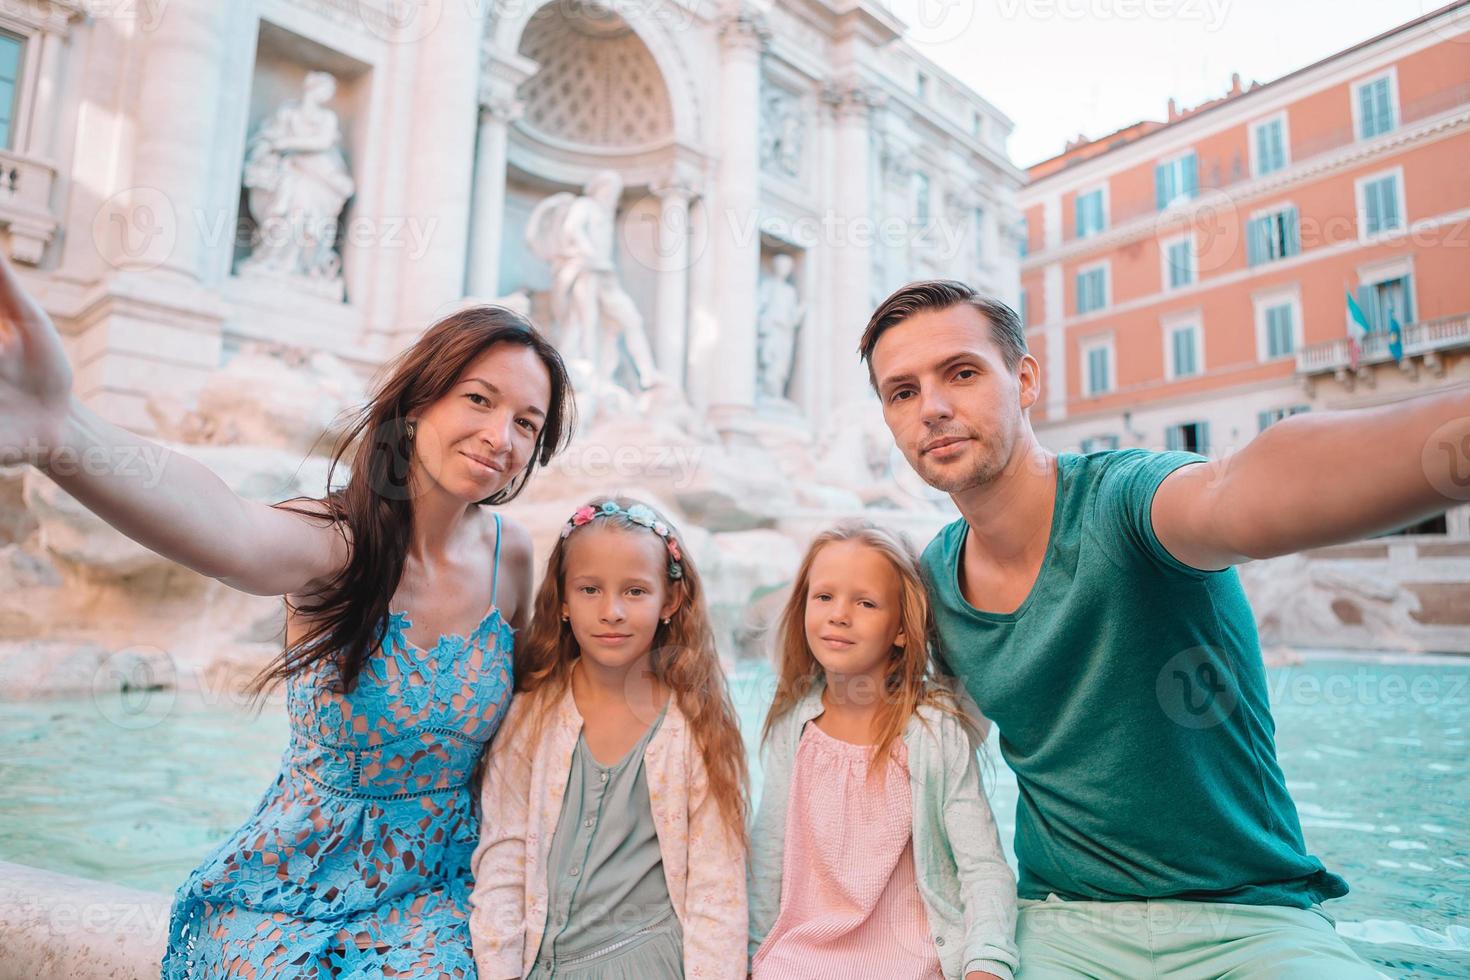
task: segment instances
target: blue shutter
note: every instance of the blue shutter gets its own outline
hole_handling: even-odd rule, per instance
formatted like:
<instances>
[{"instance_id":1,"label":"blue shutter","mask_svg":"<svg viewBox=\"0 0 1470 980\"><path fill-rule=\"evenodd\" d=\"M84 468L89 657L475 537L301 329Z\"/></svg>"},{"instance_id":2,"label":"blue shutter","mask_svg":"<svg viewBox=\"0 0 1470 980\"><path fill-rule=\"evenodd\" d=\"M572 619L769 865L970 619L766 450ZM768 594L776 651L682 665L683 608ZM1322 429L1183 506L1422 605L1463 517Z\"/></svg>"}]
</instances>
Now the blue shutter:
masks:
<instances>
[{"instance_id":1,"label":"blue shutter","mask_svg":"<svg viewBox=\"0 0 1470 980\"><path fill-rule=\"evenodd\" d=\"M1272 413L1269 411L1260 411L1258 414L1258 429L1263 432L1272 424Z\"/></svg>"},{"instance_id":2,"label":"blue shutter","mask_svg":"<svg viewBox=\"0 0 1470 980\"><path fill-rule=\"evenodd\" d=\"M1181 193L1186 197L1192 199L1196 197L1198 192L1198 158L1196 152L1192 152L1179 164L1183 169L1181 188Z\"/></svg>"},{"instance_id":3,"label":"blue shutter","mask_svg":"<svg viewBox=\"0 0 1470 980\"><path fill-rule=\"evenodd\" d=\"M1196 451L1201 455L1208 455L1210 447L1210 426L1208 422L1200 422L1196 424L1197 440L1198 445Z\"/></svg>"},{"instance_id":4,"label":"blue shutter","mask_svg":"<svg viewBox=\"0 0 1470 980\"><path fill-rule=\"evenodd\" d=\"M1247 240L1248 262L1249 266L1256 266L1265 261L1269 254L1267 243L1267 226L1270 217L1251 219L1247 225Z\"/></svg>"},{"instance_id":5,"label":"blue shutter","mask_svg":"<svg viewBox=\"0 0 1470 980\"><path fill-rule=\"evenodd\" d=\"M1398 180L1396 176L1391 176L1380 182L1381 204L1381 213L1384 219L1381 227L1385 229L1395 229L1401 227L1402 223L1398 210Z\"/></svg>"},{"instance_id":6,"label":"blue shutter","mask_svg":"<svg viewBox=\"0 0 1470 980\"><path fill-rule=\"evenodd\" d=\"M1282 123L1279 119L1271 122L1262 128L1262 133L1259 139L1260 145L1260 164L1262 173L1269 173L1282 169L1285 165L1284 135Z\"/></svg>"},{"instance_id":7,"label":"blue shutter","mask_svg":"<svg viewBox=\"0 0 1470 980\"><path fill-rule=\"evenodd\" d=\"M1156 208L1161 211L1165 209L1169 201L1167 189L1167 167L1163 165L1156 165L1155 170L1156 200Z\"/></svg>"},{"instance_id":8,"label":"blue shutter","mask_svg":"<svg viewBox=\"0 0 1470 980\"><path fill-rule=\"evenodd\" d=\"M1182 449L1182 444L1181 431L1179 426L1172 426L1166 429L1166 449L1170 451L1178 451Z\"/></svg>"},{"instance_id":9,"label":"blue shutter","mask_svg":"<svg viewBox=\"0 0 1470 980\"><path fill-rule=\"evenodd\" d=\"M1376 331L1380 329L1380 322L1378 305L1378 293L1376 288L1372 286L1361 286L1358 290L1358 303L1368 322L1370 331Z\"/></svg>"},{"instance_id":10,"label":"blue shutter","mask_svg":"<svg viewBox=\"0 0 1470 980\"><path fill-rule=\"evenodd\" d=\"M1380 79L1373 87L1375 95L1375 99L1378 133L1388 132L1394 128L1393 109L1390 100L1390 87L1388 79Z\"/></svg>"},{"instance_id":11,"label":"blue shutter","mask_svg":"<svg viewBox=\"0 0 1470 980\"><path fill-rule=\"evenodd\" d=\"M1374 103L1372 90L1375 86L1367 85L1358 90L1360 125L1360 138L1367 138L1374 135Z\"/></svg>"},{"instance_id":12,"label":"blue shutter","mask_svg":"<svg viewBox=\"0 0 1470 980\"><path fill-rule=\"evenodd\" d=\"M1080 194L1075 198L1074 231L1074 237L1079 239L1085 236L1084 208L1085 196Z\"/></svg>"},{"instance_id":13,"label":"blue shutter","mask_svg":"<svg viewBox=\"0 0 1470 980\"><path fill-rule=\"evenodd\" d=\"M1299 254L1301 250L1299 216L1297 208L1293 207L1284 210L1281 219L1284 225L1285 250L1283 255L1290 256Z\"/></svg>"}]
</instances>

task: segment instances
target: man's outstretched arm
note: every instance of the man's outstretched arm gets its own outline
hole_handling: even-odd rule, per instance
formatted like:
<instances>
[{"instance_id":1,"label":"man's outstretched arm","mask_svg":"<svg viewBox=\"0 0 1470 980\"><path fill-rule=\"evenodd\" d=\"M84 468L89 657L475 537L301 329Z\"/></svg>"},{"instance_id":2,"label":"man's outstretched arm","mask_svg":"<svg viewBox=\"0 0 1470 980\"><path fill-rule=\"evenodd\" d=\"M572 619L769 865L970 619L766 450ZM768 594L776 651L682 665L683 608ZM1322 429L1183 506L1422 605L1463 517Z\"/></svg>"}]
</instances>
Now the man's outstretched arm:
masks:
<instances>
[{"instance_id":1,"label":"man's outstretched arm","mask_svg":"<svg viewBox=\"0 0 1470 980\"><path fill-rule=\"evenodd\" d=\"M1388 531L1470 500L1470 390L1460 389L1377 408L1296 415L1271 426L1240 451L1220 459L1175 470L1160 486L1152 506L1153 527L1160 543L1178 560L1198 569L1219 569L1248 560L1272 557Z\"/></svg>"}]
</instances>

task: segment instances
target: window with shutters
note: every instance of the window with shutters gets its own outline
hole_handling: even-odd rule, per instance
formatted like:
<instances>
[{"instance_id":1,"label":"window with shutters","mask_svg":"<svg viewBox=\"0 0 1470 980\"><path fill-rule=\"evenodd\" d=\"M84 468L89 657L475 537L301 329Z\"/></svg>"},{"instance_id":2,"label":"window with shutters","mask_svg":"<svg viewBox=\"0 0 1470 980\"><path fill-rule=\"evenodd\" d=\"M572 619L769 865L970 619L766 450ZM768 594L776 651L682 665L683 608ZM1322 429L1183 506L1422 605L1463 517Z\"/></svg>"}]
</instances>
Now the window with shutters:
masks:
<instances>
[{"instance_id":1,"label":"window with shutters","mask_svg":"<svg viewBox=\"0 0 1470 980\"><path fill-rule=\"evenodd\" d=\"M1359 233L1362 240L1389 232L1404 229L1405 223L1402 167L1395 170L1362 178L1355 182Z\"/></svg>"},{"instance_id":2,"label":"window with shutters","mask_svg":"<svg viewBox=\"0 0 1470 980\"><path fill-rule=\"evenodd\" d=\"M1306 405L1295 405L1287 407L1272 409L1259 412L1258 417L1259 430L1263 431L1277 422L1291 416L1308 412L1310 407Z\"/></svg>"},{"instance_id":3,"label":"window with shutters","mask_svg":"<svg viewBox=\"0 0 1470 980\"><path fill-rule=\"evenodd\" d=\"M1078 195L1076 199L1075 237L1079 239L1086 238L1099 233L1106 229L1106 207L1104 191L1101 187Z\"/></svg>"},{"instance_id":4,"label":"window with shutters","mask_svg":"<svg viewBox=\"0 0 1470 980\"><path fill-rule=\"evenodd\" d=\"M0 148L12 149L12 130L20 79L24 42L19 38L0 32Z\"/></svg>"},{"instance_id":5,"label":"window with shutters","mask_svg":"<svg viewBox=\"0 0 1470 980\"><path fill-rule=\"evenodd\" d=\"M1161 285L1164 292L1194 284L1196 278L1197 268L1194 239L1192 233L1161 241Z\"/></svg>"},{"instance_id":6,"label":"window with shutters","mask_svg":"<svg viewBox=\"0 0 1470 980\"><path fill-rule=\"evenodd\" d=\"M1098 265L1079 270L1075 278L1075 307L1077 315L1084 315L1104 308L1108 304L1107 273L1107 265Z\"/></svg>"},{"instance_id":7,"label":"window with shutters","mask_svg":"<svg viewBox=\"0 0 1470 980\"><path fill-rule=\"evenodd\" d=\"M1283 169L1289 164L1287 117L1284 112L1275 117L1256 124L1251 128L1252 171L1255 176L1260 177Z\"/></svg>"},{"instance_id":8,"label":"window with shutters","mask_svg":"<svg viewBox=\"0 0 1470 980\"><path fill-rule=\"evenodd\" d=\"M1209 449L1209 423L1197 421L1179 424L1166 429L1166 449L1173 451L1185 451L1207 456Z\"/></svg>"},{"instance_id":9,"label":"window with shutters","mask_svg":"<svg viewBox=\"0 0 1470 980\"><path fill-rule=\"evenodd\" d=\"M1274 359L1294 353L1294 338L1293 309L1290 304L1280 304L1266 309L1266 359Z\"/></svg>"},{"instance_id":10,"label":"window with shutters","mask_svg":"<svg viewBox=\"0 0 1470 980\"><path fill-rule=\"evenodd\" d=\"M1202 331L1198 321L1165 327L1167 378L1171 380L1192 377L1203 372L1202 343Z\"/></svg>"},{"instance_id":11,"label":"window with shutters","mask_svg":"<svg viewBox=\"0 0 1470 980\"><path fill-rule=\"evenodd\" d=\"M1359 288L1357 300L1367 319L1371 330L1375 332L1387 332L1394 320L1403 328L1414 321L1414 307L1411 275L1404 274L1366 284Z\"/></svg>"},{"instance_id":12,"label":"window with shutters","mask_svg":"<svg viewBox=\"0 0 1470 980\"><path fill-rule=\"evenodd\" d=\"M1397 124L1397 83L1396 72L1392 71L1352 85L1353 112L1358 138L1362 140L1370 139L1393 130Z\"/></svg>"},{"instance_id":13,"label":"window with shutters","mask_svg":"<svg viewBox=\"0 0 1470 980\"><path fill-rule=\"evenodd\" d=\"M1268 361L1293 355L1301 345L1301 333L1303 324L1300 286L1293 285L1255 294L1253 298L1258 360Z\"/></svg>"},{"instance_id":14,"label":"window with shutters","mask_svg":"<svg viewBox=\"0 0 1470 980\"><path fill-rule=\"evenodd\" d=\"M1296 208L1289 206L1253 217L1247 224L1247 249L1249 265L1255 266L1297 255L1301 252L1299 216Z\"/></svg>"},{"instance_id":15,"label":"window with shutters","mask_svg":"<svg viewBox=\"0 0 1470 980\"><path fill-rule=\"evenodd\" d=\"M1198 157L1193 150L1180 156L1157 164L1155 169L1156 203L1158 209L1162 210L1180 201L1192 199L1198 195Z\"/></svg>"},{"instance_id":16,"label":"window with shutters","mask_svg":"<svg viewBox=\"0 0 1470 980\"><path fill-rule=\"evenodd\" d=\"M1101 340L1094 340L1083 345L1084 389L1087 396L1098 396L1112 391L1115 386L1112 338Z\"/></svg>"}]
</instances>

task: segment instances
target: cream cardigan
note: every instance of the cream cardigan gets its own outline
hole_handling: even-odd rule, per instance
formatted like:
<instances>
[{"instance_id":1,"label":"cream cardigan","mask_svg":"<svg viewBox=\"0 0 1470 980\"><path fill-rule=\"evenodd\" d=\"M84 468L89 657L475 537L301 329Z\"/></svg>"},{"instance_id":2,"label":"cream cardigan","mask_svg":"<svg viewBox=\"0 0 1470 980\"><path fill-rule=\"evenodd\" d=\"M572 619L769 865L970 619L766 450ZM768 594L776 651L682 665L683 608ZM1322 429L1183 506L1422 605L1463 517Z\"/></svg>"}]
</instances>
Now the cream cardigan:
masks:
<instances>
[{"instance_id":1,"label":"cream cardigan","mask_svg":"<svg viewBox=\"0 0 1470 980\"><path fill-rule=\"evenodd\" d=\"M569 688L550 708L535 744L530 744L534 720L526 717L538 699L517 695L503 725L509 737L494 741L481 787L482 821L480 841L471 860L475 881L471 897L470 928L479 980L508 980L529 974L540 947L548 914L547 862L583 721ZM745 855L742 845L728 831L716 801L709 795L706 769L686 719L671 698L663 723L645 747L644 766L669 895L684 934L684 976L690 980L746 977L747 907Z\"/></svg>"}]
</instances>

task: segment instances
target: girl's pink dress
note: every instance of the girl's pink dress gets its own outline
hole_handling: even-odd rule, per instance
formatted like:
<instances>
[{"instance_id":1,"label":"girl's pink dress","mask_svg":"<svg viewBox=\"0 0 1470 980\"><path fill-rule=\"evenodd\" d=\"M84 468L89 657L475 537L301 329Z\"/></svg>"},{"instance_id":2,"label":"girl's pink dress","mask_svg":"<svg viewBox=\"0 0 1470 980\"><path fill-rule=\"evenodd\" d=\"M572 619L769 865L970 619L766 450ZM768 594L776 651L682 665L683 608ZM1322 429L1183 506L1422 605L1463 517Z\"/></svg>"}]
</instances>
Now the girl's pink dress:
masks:
<instances>
[{"instance_id":1,"label":"girl's pink dress","mask_svg":"<svg viewBox=\"0 0 1470 980\"><path fill-rule=\"evenodd\" d=\"M776 921L753 961L754 980L855 980L944 980L941 965L917 886L912 847L912 810L906 748L900 740L886 763L885 779L868 782L870 748L833 739L813 722L806 725L795 760L787 818L780 908Z\"/></svg>"}]
</instances>

